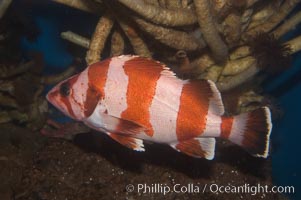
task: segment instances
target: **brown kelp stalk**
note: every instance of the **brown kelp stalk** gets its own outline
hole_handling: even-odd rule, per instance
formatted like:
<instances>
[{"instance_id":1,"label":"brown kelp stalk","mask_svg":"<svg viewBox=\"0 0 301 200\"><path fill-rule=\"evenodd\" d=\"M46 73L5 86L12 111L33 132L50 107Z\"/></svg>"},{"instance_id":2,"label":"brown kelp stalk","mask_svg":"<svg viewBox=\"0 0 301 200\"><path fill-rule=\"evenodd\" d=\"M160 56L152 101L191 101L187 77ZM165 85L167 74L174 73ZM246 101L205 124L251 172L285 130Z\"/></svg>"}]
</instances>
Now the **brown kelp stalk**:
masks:
<instances>
[{"instance_id":1,"label":"brown kelp stalk","mask_svg":"<svg viewBox=\"0 0 301 200\"><path fill-rule=\"evenodd\" d=\"M128 38L132 46L135 53L135 54L140 55L146 57L151 57L152 55L148 47L144 41L139 35L137 32L137 31L134 26L127 22L122 20L119 20L119 24L124 32Z\"/></svg>"},{"instance_id":2,"label":"brown kelp stalk","mask_svg":"<svg viewBox=\"0 0 301 200\"><path fill-rule=\"evenodd\" d=\"M154 55L162 61L174 63L176 60L174 54L180 50L186 53L185 59L189 57L188 63L180 59L176 65L185 63L185 68L192 69L193 77L210 79L216 82L222 90L230 90L253 78L258 71L270 69L274 72L277 68L276 63L287 63L289 57L286 48L277 48L282 46L277 39L297 25L301 21L300 13L297 13L285 22L283 20L301 0L279 0L269 1L247 0L240 1L236 0L209 1L201 0L120 0L112 1L90 0L54 0L56 1L100 16L105 12L102 19L109 13L113 14L110 19L112 24L108 26L101 26L101 19L98 24L91 40L75 35L62 36L86 48L88 43L90 49L87 55L87 62L99 61L105 42L110 42L111 55L118 55L123 53L124 43L128 39L133 47L133 53L143 56L150 57ZM294 51L298 51L300 42L298 37L284 44ZM264 36L261 44L256 46L259 42L249 42L259 34ZM98 5L93 9L89 5ZM279 59L275 61L270 59L275 57ZM273 40L271 32L276 36ZM112 26L113 20L117 24ZM197 21L200 28L195 25ZM280 57L282 61L278 62Z\"/></svg>"},{"instance_id":3,"label":"brown kelp stalk","mask_svg":"<svg viewBox=\"0 0 301 200\"><path fill-rule=\"evenodd\" d=\"M301 36L299 36L285 43L285 45L289 47L292 54L297 52L301 50Z\"/></svg>"},{"instance_id":4,"label":"brown kelp stalk","mask_svg":"<svg viewBox=\"0 0 301 200\"><path fill-rule=\"evenodd\" d=\"M12 2L12 0L1 0L0 5L0 19L3 17L6 11Z\"/></svg>"},{"instance_id":5,"label":"brown kelp stalk","mask_svg":"<svg viewBox=\"0 0 301 200\"><path fill-rule=\"evenodd\" d=\"M148 3L142 0L119 0L119 2L123 4L127 7L138 13L138 14L142 16L146 19L154 23L169 26L177 26L190 25L196 23L197 21L196 15L194 13L187 9L168 9L164 8L154 5Z\"/></svg>"},{"instance_id":6,"label":"brown kelp stalk","mask_svg":"<svg viewBox=\"0 0 301 200\"><path fill-rule=\"evenodd\" d=\"M259 25L247 31L247 37L254 37L257 33L264 32L268 32L272 30L275 27L282 21L283 21L285 17L289 14L296 5L296 4L300 2L300 0L285 0L284 2L278 10L271 16L267 22L261 25Z\"/></svg>"},{"instance_id":7,"label":"brown kelp stalk","mask_svg":"<svg viewBox=\"0 0 301 200\"><path fill-rule=\"evenodd\" d=\"M90 12L95 14L99 14L102 7L97 3L92 0L84 0L86 1L80 0L52 0L55 2L63 4L67 6L81 10L86 12Z\"/></svg>"},{"instance_id":8,"label":"brown kelp stalk","mask_svg":"<svg viewBox=\"0 0 301 200\"><path fill-rule=\"evenodd\" d=\"M79 35L70 31L65 31L67 32L62 32L61 35L62 39L68 40L69 41L73 43L83 47L87 49L89 49L90 44L90 40L89 39Z\"/></svg>"},{"instance_id":9,"label":"brown kelp stalk","mask_svg":"<svg viewBox=\"0 0 301 200\"><path fill-rule=\"evenodd\" d=\"M91 64L100 60L101 54L105 44L107 38L110 32L114 22L112 17L110 13L108 12L106 12L99 20L96 27L91 40L90 43L89 49L86 56L86 62L89 64Z\"/></svg>"},{"instance_id":10,"label":"brown kelp stalk","mask_svg":"<svg viewBox=\"0 0 301 200\"><path fill-rule=\"evenodd\" d=\"M151 35L157 40L166 45L176 49L182 49L187 51L191 51L201 49L205 47L206 46L202 39L200 38L196 38L196 37L185 32L159 26L145 21L139 18L135 17L134 20L141 28L144 31Z\"/></svg>"},{"instance_id":11,"label":"brown kelp stalk","mask_svg":"<svg viewBox=\"0 0 301 200\"><path fill-rule=\"evenodd\" d=\"M123 54L125 46L124 38L123 37L120 30L118 29L119 30L115 30L112 35L111 40L111 51L110 55L113 56L117 56Z\"/></svg>"},{"instance_id":12,"label":"brown kelp stalk","mask_svg":"<svg viewBox=\"0 0 301 200\"><path fill-rule=\"evenodd\" d=\"M282 36L286 33L295 28L301 21L301 12L299 12L297 13L289 19L284 22L286 23L284 23L275 30L273 32L274 36L278 38Z\"/></svg>"},{"instance_id":13,"label":"brown kelp stalk","mask_svg":"<svg viewBox=\"0 0 301 200\"><path fill-rule=\"evenodd\" d=\"M194 0L195 8L196 6L196 11L198 18L198 22L200 26L204 39L210 48L212 52L215 59L219 62L223 62L227 59L228 55L228 48L222 39L217 30L215 26L215 22L213 16L211 12L211 7L210 2L212 1L204 0Z\"/></svg>"},{"instance_id":14,"label":"brown kelp stalk","mask_svg":"<svg viewBox=\"0 0 301 200\"><path fill-rule=\"evenodd\" d=\"M243 58L247 63L246 59L250 59L247 69L233 76L226 77L217 81L217 86L221 91L225 91L230 90L248 81L261 70L267 70L272 73L276 73L290 66L290 54L293 54L301 50L301 35L283 44L277 43L279 42L274 36L269 36L259 35L258 41L255 40L253 43L255 46L251 47L251 53L253 57L247 57ZM268 52L264 49L267 48L272 51ZM253 60L254 58L255 62Z\"/></svg>"}]
</instances>

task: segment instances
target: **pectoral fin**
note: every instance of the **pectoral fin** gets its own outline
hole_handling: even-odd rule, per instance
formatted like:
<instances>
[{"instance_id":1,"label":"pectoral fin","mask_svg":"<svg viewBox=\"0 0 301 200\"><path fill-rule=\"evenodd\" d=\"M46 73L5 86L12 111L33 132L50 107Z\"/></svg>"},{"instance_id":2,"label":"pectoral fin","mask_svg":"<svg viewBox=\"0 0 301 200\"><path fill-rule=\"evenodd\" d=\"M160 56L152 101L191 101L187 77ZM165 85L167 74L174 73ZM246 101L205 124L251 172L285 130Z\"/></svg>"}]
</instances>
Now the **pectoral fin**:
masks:
<instances>
[{"instance_id":1,"label":"pectoral fin","mask_svg":"<svg viewBox=\"0 0 301 200\"><path fill-rule=\"evenodd\" d=\"M183 141L178 143L173 144L169 145L174 148L176 150L183 153L193 157L201 158L205 158L209 160L212 160L214 157L215 143L215 139L213 138L194 138L192 139Z\"/></svg>"},{"instance_id":2,"label":"pectoral fin","mask_svg":"<svg viewBox=\"0 0 301 200\"><path fill-rule=\"evenodd\" d=\"M147 130L146 128L132 121L116 118L112 120L114 120L118 121L118 125L116 130L112 132L119 133L129 135L135 135Z\"/></svg>"},{"instance_id":3,"label":"pectoral fin","mask_svg":"<svg viewBox=\"0 0 301 200\"><path fill-rule=\"evenodd\" d=\"M107 131L111 133L114 133L122 135L135 135L147 130L146 128L132 121L127 120L119 118L103 113L99 113L95 114L95 113L85 121L85 124L94 129L102 131Z\"/></svg>"}]
</instances>

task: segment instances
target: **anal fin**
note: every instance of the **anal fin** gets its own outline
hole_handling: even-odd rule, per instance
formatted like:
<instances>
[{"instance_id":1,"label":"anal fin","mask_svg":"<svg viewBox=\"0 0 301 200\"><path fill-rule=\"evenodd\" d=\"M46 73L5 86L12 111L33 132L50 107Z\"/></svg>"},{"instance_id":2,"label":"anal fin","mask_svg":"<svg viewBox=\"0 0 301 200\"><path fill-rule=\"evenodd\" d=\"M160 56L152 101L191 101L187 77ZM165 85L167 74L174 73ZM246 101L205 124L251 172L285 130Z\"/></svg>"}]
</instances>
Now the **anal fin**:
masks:
<instances>
[{"instance_id":1,"label":"anal fin","mask_svg":"<svg viewBox=\"0 0 301 200\"><path fill-rule=\"evenodd\" d=\"M214 158L215 144L215 139L213 138L193 138L193 139L182 141L181 142L170 145L172 147L176 150L183 153L193 157L200 158L205 158L209 160L211 160Z\"/></svg>"},{"instance_id":2,"label":"anal fin","mask_svg":"<svg viewBox=\"0 0 301 200\"><path fill-rule=\"evenodd\" d=\"M107 132L108 135L113 139L119 143L131 149L138 151L145 151L143 143L143 140L139 139L126 135L122 135L114 133L111 133Z\"/></svg>"}]
</instances>

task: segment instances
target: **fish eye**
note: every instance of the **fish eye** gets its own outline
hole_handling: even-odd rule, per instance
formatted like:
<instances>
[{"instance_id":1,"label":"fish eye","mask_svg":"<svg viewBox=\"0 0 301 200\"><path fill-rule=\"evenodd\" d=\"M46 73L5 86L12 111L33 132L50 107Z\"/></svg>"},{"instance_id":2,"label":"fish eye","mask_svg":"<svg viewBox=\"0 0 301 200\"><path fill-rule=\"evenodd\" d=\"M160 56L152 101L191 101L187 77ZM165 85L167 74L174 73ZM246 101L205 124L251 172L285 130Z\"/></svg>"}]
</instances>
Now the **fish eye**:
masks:
<instances>
[{"instance_id":1,"label":"fish eye","mask_svg":"<svg viewBox=\"0 0 301 200\"><path fill-rule=\"evenodd\" d=\"M69 96L70 94L70 84L68 82L64 82L66 83L61 84L60 89L61 90L59 90L61 95L64 96Z\"/></svg>"}]
</instances>

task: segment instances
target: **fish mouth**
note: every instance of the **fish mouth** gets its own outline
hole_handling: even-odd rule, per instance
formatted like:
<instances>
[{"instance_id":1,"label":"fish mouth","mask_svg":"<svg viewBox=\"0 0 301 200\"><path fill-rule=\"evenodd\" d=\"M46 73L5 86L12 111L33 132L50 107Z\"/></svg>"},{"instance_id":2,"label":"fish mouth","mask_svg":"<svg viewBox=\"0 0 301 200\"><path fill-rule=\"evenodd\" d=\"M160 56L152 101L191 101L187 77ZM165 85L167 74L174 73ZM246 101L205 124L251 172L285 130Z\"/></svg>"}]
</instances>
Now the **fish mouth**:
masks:
<instances>
[{"instance_id":1,"label":"fish mouth","mask_svg":"<svg viewBox=\"0 0 301 200\"><path fill-rule=\"evenodd\" d=\"M51 98L49 94L50 93L47 93L46 98L48 102L51 102L51 99L49 98Z\"/></svg>"},{"instance_id":2,"label":"fish mouth","mask_svg":"<svg viewBox=\"0 0 301 200\"><path fill-rule=\"evenodd\" d=\"M46 97L47 101L53 104L55 96L55 94L53 93L55 93L54 89L52 89L47 93Z\"/></svg>"},{"instance_id":3,"label":"fish mouth","mask_svg":"<svg viewBox=\"0 0 301 200\"><path fill-rule=\"evenodd\" d=\"M58 100L59 94L57 93L59 93L57 89L57 87L52 88L47 94L46 97L47 101L56 107L58 107Z\"/></svg>"}]
</instances>

